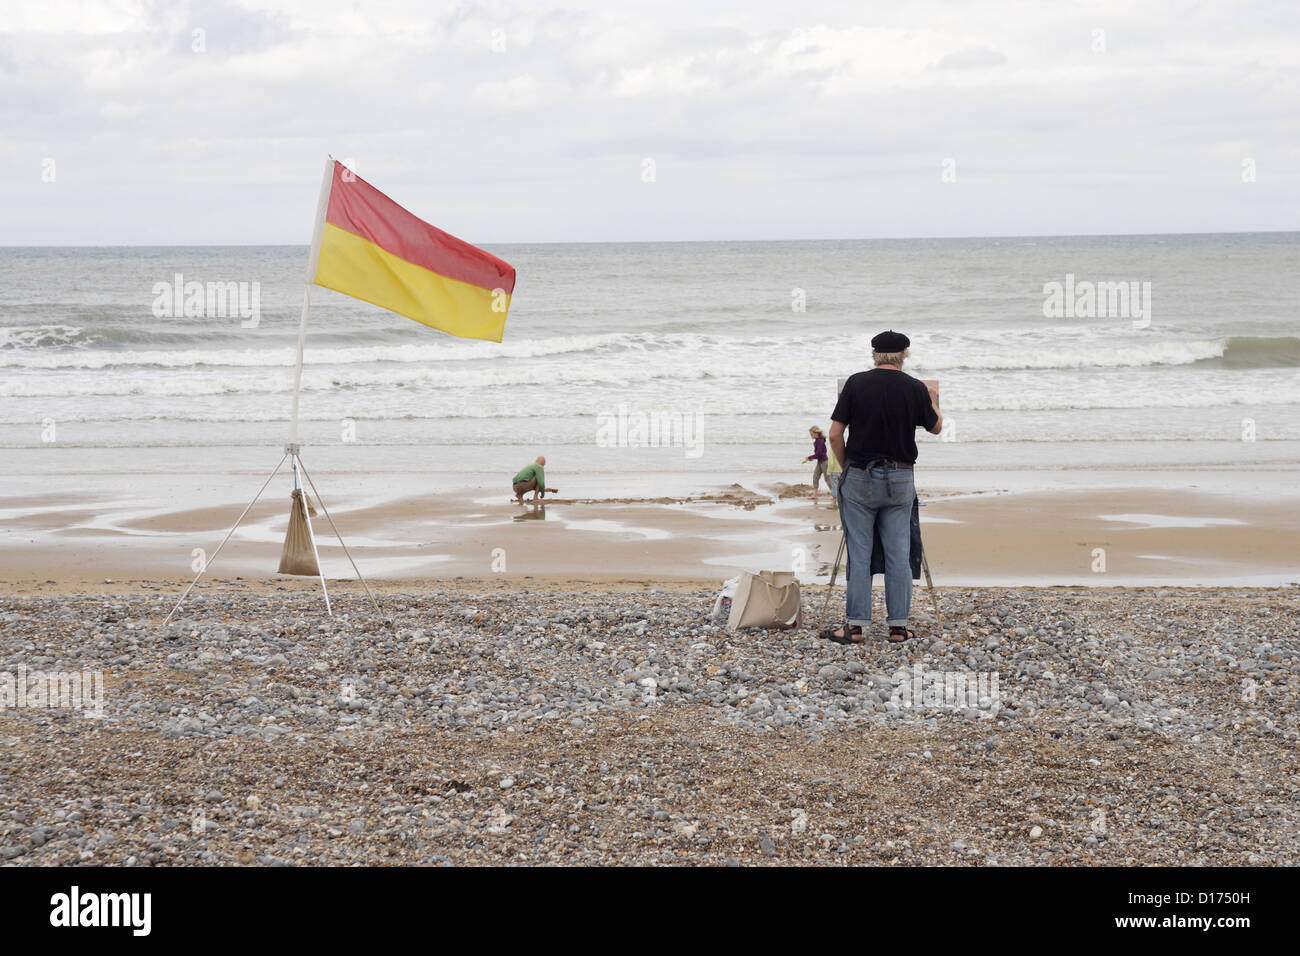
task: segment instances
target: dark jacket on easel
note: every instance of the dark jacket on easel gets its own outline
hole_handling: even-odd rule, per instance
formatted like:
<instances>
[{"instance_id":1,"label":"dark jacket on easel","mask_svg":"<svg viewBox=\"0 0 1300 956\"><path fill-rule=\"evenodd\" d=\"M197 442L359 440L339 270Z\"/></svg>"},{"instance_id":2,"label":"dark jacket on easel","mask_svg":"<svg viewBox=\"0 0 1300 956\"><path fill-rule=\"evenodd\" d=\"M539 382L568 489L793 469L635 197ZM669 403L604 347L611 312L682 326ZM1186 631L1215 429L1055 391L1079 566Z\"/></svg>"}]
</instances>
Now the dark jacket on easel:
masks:
<instances>
[{"instance_id":1,"label":"dark jacket on easel","mask_svg":"<svg viewBox=\"0 0 1300 956\"><path fill-rule=\"evenodd\" d=\"M911 514L911 534L909 562L913 580L920 580L922 576L921 564L922 544L919 520L919 499L914 497ZM871 575L885 574L884 552L878 526L873 531L873 540L871 562ZM850 573L846 550L846 576Z\"/></svg>"}]
</instances>

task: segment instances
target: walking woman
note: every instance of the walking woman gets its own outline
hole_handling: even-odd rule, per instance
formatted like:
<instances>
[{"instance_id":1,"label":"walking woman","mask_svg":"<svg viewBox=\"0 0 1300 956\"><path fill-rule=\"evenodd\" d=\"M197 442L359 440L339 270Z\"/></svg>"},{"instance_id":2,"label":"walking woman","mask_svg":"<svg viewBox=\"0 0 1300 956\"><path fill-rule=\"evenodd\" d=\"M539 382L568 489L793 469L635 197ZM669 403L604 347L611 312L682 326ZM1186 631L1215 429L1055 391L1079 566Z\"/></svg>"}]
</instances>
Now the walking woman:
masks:
<instances>
[{"instance_id":1,"label":"walking woman","mask_svg":"<svg viewBox=\"0 0 1300 956\"><path fill-rule=\"evenodd\" d=\"M814 506L819 502L819 483L824 480L834 499L834 489L831 484L828 474L828 459L826 441L826 436L820 427L812 426L809 430L809 435L813 438L814 444L813 453L804 459L804 463L815 461L812 481Z\"/></svg>"}]
</instances>

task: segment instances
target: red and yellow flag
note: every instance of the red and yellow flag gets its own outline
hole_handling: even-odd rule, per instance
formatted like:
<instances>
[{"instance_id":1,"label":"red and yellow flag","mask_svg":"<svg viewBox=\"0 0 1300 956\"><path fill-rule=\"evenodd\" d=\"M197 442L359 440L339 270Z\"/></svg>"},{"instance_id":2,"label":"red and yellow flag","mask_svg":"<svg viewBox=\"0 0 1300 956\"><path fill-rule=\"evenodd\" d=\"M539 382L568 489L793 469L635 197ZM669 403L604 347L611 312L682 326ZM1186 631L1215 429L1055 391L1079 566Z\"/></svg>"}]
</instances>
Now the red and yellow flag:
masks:
<instances>
[{"instance_id":1,"label":"red and yellow flag","mask_svg":"<svg viewBox=\"0 0 1300 956\"><path fill-rule=\"evenodd\" d=\"M329 161L320 199L309 282L376 304L443 332L462 337L501 342L516 275L515 269L504 261L417 218L335 159Z\"/></svg>"}]
</instances>

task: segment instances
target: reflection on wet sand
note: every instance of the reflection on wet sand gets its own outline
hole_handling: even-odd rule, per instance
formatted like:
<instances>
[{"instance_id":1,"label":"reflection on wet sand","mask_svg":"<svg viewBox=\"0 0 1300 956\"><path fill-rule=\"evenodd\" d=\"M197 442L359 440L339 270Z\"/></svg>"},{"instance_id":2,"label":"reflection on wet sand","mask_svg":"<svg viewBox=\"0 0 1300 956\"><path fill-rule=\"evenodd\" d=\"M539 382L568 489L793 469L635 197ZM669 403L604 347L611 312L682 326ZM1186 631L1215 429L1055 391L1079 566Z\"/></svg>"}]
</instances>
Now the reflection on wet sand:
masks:
<instances>
[{"instance_id":1,"label":"reflection on wet sand","mask_svg":"<svg viewBox=\"0 0 1300 956\"><path fill-rule=\"evenodd\" d=\"M546 516L546 509L543 503L539 502L533 504L526 510L514 516L514 521L535 520L545 520Z\"/></svg>"}]
</instances>

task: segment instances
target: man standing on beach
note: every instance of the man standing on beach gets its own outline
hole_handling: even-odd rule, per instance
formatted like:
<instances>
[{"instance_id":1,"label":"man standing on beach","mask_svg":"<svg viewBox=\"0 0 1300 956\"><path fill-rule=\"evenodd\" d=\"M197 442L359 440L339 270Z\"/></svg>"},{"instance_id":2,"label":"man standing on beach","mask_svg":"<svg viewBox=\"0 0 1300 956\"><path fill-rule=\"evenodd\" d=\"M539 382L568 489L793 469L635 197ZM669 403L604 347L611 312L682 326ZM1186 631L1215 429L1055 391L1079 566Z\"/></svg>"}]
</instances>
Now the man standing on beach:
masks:
<instances>
[{"instance_id":1,"label":"man standing on beach","mask_svg":"<svg viewBox=\"0 0 1300 956\"><path fill-rule=\"evenodd\" d=\"M534 502L547 492L556 493L557 489L545 487L544 467L546 463L545 456L538 456L534 462L524 467L512 480L512 490L518 502L523 504L523 495L532 490Z\"/></svg>"},{"instance_id":2,"label":"man standing on beach","mask_svg":"<svg viewBox=\"0 0 1300 956\"><path fill-rule=\"evenodd\" d=\"M887 620L891 642L901 642L916 635L907 628L913 584L910 562L912 504L915 497L913 466L918 456L914 429L919 426L936 435L943 429L936 391L901 370L911 342L906 335L891 330L876 335L872 340L874 369L853 374L846 382L833 413L829 438L833 454L845 469L839 485L839 503L849 557L849 573L846 585L846 624L825 635L839 643L862 643L862 628L871 623L871 564L874 532L878 529L884 553ZM848 428L848 448L843 437Z\"/></svg>"}]
</instances>

